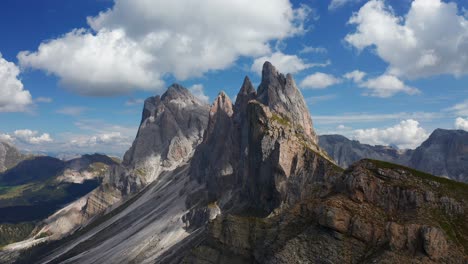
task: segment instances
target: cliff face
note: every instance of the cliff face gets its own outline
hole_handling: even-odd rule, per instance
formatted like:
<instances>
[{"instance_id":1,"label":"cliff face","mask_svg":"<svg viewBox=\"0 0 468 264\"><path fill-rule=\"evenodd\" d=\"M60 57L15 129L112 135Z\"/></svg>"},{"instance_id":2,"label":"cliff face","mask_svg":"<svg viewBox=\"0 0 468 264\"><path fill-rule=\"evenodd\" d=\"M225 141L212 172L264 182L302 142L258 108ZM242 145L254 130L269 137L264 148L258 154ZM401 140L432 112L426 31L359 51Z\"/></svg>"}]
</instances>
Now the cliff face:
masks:
<instances>
[{"instance_id":1,"label":"cliff face","mask_svg":"<svg viewBox=\"0 0 468 264\"><path fill-rule=\"evenodd\" d=\"M173 258L172 261L186 263L463 263L467 260L468 242L468 225L465 220L468 216L468 209L465 202L468 197L467 185L436 177L394 164L370 160L364 160L355 164L343 173L337 180L332 192L325 196L310 197L299 201L279 214L265 218L242 215L223 215L210 222L206 237L201 244L191 250L182 258Z\"/></svg>"},{"instance_id":2,"label":"cliff face","mask_svg":"<svg viewBox=\"0 0 468 264\"><path fill-rule=\"evenodd\" d=\"M100 217L95 217L89 225L68 238L33 249L30 258L25 257L23 261L82 263L370 263L378 262L401 263L429 263L434 262L459 263L467 256L467 186L393 164L367 160L360 161L344 171L320 148L303 98L290 75L283 76L269 63L264 64L261 86L255 91L249 79L245 79L234 104L222 91L209 108L205 106L205 119L199 118L202 130L192 129L194 117L186 119L188 113L178 115L186 106L195 104L182 103L167 96L147 100L141 126L134 144L125 157L125 167L115 167L92 200L84 201L86 210L93 207L102 212L107 206L105 200L111 197L130 197L123 204ZM157 167L159 173L147 175L147 168ZM183 142L197 138L189 144L172 144L171 141ZM186 155L190 145L194 150L193 155Z\"/></svg>"}]
</instances>

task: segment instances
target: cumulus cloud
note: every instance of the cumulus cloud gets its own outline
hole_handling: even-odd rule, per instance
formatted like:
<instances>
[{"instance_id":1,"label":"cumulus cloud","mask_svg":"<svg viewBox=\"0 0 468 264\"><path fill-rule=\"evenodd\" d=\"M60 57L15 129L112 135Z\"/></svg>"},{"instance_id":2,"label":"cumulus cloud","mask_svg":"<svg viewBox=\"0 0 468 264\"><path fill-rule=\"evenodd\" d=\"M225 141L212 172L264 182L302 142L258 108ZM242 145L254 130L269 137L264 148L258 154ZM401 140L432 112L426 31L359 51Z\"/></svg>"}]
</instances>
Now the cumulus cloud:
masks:
<instances>
[{"instance_id":1,"label":"cumulus cloud","mask_svg":"<svg viewBox=\"0 0 468 264\"><path fill-rule=\"evenodd\" d=\"M466 118L459 117L457 119L456 117L455 124L455 128L458 129L459 129L463 130L468 131L468 118L464 119Z\"/></svg>"},{"instance_id":2,"label":"cumulus cloud","mask_svg":"<svg viewBox=\"0 0 468 264\"><path fill-rule=\"evenodd\" d=\"M7 134L0 133L0 141L7 142L11 143L14 139L11 135Z\"/></svg>"},{"instance_id":3,"label":"cumulus cloud","mask_svg":"<svg viewBox=\"0 0 468 264\"><path fill-rule=\"evenodd\" d=\"M191 93L201 101L205 103L209 103L209 98L204 92L204 88L202 84L195 84L188 88L188 89Z\"/></svg>"},{"instance_id":4,"label":"cumulus cloud","mask_svg":"<svg viewBox=\"0 0 468 264\"><path fill-rule=\"evenodd\" d=\"M18 130L14 131L13 136L14 139L21 141L24 143L33 144L40 144L52 142L53 140L49 134L47 133L40 134L38 131L33 131L28 129L24 129L22 130Z\"/></svg>"},{"instance_id":5,"label":"cumulus cloud","mask_svg":"<svg viewBox=\"0 0 468 264\"><path fill-rule=\"evenodd\" d=\"M320 72L315 73L308 76L303 80L301 81L300 86L305 89L323 89L336 84L341 83L342 80L330 74L328 74Z\"/></svg>"},{"instance_id":6,"label":"cumulus cloud","mask_svg":"<svg viewBox=\"0 0 468 264\"><path fill-rule=\"evenodd\" d=\"M72 116L78 116L85 112L89 110L87 107L73 106L68 106L70 107L65 107L57 110L56 112L60 114Z\"/></svg>"},{"instance_id":7,"label":"cumulus cloud","mask_svg":"<svg viewBox=\"0 0 468 264\"><path fill-rule=\"evenodd\" d=\"M422 142L428 138L428 134L425 129L421 127L418 121L411 119L402 121L396 125L391 127L380 129L376 128L364 129L360 129L353 131L353 138L363 143L374 145L394 145L401 149L413 149L420 145Z\"/></svg>"},{"instance_id":8,"label":"cumulus cloud","mask_svg":"<svg viewBox=\"0 0 468 264\"><path fill-rule=\"evenodd\" d=\"M350 80L357 83L361 82L366 75L366 73L358 70L353 70L355 71L349 72L343 75L344 78L348 80Z\"/></svg>"},{"instance_id":9,"label":"cumulus cloud","mask_svg":"<svg viewBox=\"0 0 468 264\"><path fill-rule=\"evenodd\" d=\"M324 125L325 124L362 123L366 123L384 121L390 120L415 119L422 121L430 121L436 119L442 118L445 116L443 114L434 112L416 112L412 113L402 112L397 113L378 114L362 113L358 113L338 115L314 115L313 118L316 124Z\"/></svg>"},{"instance_id":10,"label":"cumulus cloud","mask_svg":"<svg viewBox=\"0 0 468 264\"><path fill-rule=\"evenodd\" d=\"M260 75L261 75L264 62L267 61L271 62L280 72L287 73L291 73L293 74L312 67L325 67L330 65L330 61L322 63L308 63L304 62L301 58L295 55L288 55L281 52L275 52L275 53L255 59L251 67L251 71L255 72Z\"/></svg>"},{"instance_id":11,"label":"cumulus cloud","mask_svg":"<svg viewBox=\"0 0 468 264\"><path fill-rule=\"evenodd\" d=\"M371 91L364 93L367 95L377 97L385 98L393 96L398 93L402 92L407 94L412 95L420 93L420 91L416 88L408 86L405 83L395 76L387 74L384 74L378 77L366 80L365 82L359 83L359 86L365 88L369 89Z\"/></svg>"},{"instance_id":12,"label":"cumulus cloud","mask_svg":"<svg viewBox=\"0 0 468 264\"><path fill-rule=\"evenodd\" d=\"M350 44L360 50L370 47L375 49L376 54L389 64L388 74L410 78L417 78L443 74L458 76L468 74L468 20L461 15L455 2L446 3L439 0L414 0L407 14L401 17L396 15L390 7L386 6L384 0L371 0L349 19L349 24L356 25L356 32L346 35L345 40Z\"/></svg>"},{"instance_id":13,"label":"cumulus cloud","mask_svg":"<svg viewBox=\"0 0 468 264\"><path fill-rule=\"evenodd\" d=\"M109 132L105 133L102 133L94 135L79 135L70 140L70 144L74 146L81 147L95 147L99 145L117 145L130 146L130 143L127 137L121 134L121 132Z\"/></svg>"},{"instance_id":14,"label":"cumulus cloud","mask_svg":"<svg viewBox=\"0 0 468 264\"><path fill-rule=\"evenodd\" d=\"M21 112L26 111L28 107L32 104L32 98L30 92L24 89L23 83L21 81L18 77L20 72L18 68L15 64L4 59L1 53L0 54L0 112Z\"/></svg>"},{"instance_id":15,"label":"cumulus cloud","mask_svg":"<svg viewBox=\"0 0 468 264\"><path fill-rule=\"evenodd\" d=\"M76 29L56 39L44 42L34 52L24 51L19 53L18 58L21 66L43 70L59 77L62 84L76 93L93 96L104 96L127 93L136 89L153 90L160 88L164 85L162 77L169 74L180 80L200 76L209 71L224 69L232 65L240 56L257 57L271 53L269 42L283 39L304 32L304 22L311 9L304 5L294 9L288 0L228 1L203 0L194 2L189 0L177 1L151 0L121 0L115 2L113 7L94 17L88 17L88 23L91 29Z\"/></svg>"}]
</instances>

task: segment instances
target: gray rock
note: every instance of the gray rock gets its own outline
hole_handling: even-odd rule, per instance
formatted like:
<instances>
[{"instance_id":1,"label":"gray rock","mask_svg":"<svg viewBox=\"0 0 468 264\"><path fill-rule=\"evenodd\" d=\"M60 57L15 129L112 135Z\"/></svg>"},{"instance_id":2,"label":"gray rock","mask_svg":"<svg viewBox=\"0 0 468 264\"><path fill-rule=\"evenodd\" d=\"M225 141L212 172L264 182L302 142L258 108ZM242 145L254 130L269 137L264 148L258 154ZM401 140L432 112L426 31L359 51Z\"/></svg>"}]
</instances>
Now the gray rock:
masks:
<instances>
[{"instance_id":1,"label":"gray rock","mask_svg":"<svg viewBox=\"0 0 468 264\"><path fill-rule=\"evenodd\" d=\"M13 145L11 143L5 142L0 141L0 172L2 172L15 166L20 162L27 158L27 155L25 155L21 154L19 150Z\"/></svg>"},{"instance_id":2,"label":"gray rock","mask_svg":"<svg viewBox=\"0 0 468 264\"><path fill-rule=\"evenodd\" d=\"M459 181L468 182L468 132L461 130L452 130L436 129L427 140L422 143L419 147L415 149L408 164L409 166L426 172L431 174L450 178Z\"/></svg>"}]
</instances>

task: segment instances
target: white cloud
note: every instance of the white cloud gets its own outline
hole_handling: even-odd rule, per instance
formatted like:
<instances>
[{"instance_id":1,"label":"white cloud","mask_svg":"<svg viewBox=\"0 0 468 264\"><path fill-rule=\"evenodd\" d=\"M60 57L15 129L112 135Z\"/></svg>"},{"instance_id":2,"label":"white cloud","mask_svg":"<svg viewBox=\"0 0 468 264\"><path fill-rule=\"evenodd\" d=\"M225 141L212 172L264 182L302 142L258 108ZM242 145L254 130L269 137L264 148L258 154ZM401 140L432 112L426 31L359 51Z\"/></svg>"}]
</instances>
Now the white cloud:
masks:
<instances>
[{"instance_id":1,"label":"white cloud","mask_svg":"<svg viewBox=\"0 0 468 264\"><path fill-rule=\"evenodd\" d=\"M209 98L204 92L204 88L202 84L195 84L188 88L188 89L191 93L201 101L205 103L209 103Z\"/></svg>"},{"instance_id":2,"label":"white cloud","mask_svg":"<svg viewBox=\"0 0 468 264\"><path fill-rule=\"evenodd\" d=\"M422 142L428 138L428 134L425 129L421 127L418 121L412 119L408 119L400 122L400 123L394 126L382 129L374 128L353 130L353 139L359 140L362 144L363 143L374 145L394 145L401 149L413 149L420 145Z\"/></svg>"},{"instance_id":3,"label":"white cloud","mask_svg":"<svg viewBox=\"0 0 468 264\"><path fill-rule=\"evenodd\" d=\"M415 119L423 121L428 121L444 117L444 115L440 113L430 112L416 112L412 113L400 112L401 113L378 114L360 113L337 115L314 115L313 118L316 124L324 125L327 124L333 124L356 123L364 123L385 121L392 120L411 119Z\"/></svg>"},{"instance_id":4,"label":"white cloud","mask_svg":"<svg viewBox=\"0 0 468 264\"><path fill-rule=\"evenodd\" d=\"M459 118L456 118L455 123L455 127L456 129L460 129L463 130L468 131L468 118L465 119L461 117L457 117Z\"/></svg>"},{"instance_id":5,"label":"white cloud","mask_svg":"<svg viewBox=\"0 0 468 264\"><path fill-rule=\"evenodd\" d=\"M327 49L323 47L304 46L302 50L301 50L298 52L302 54L307 53L327 53Z\"/></svg>"},{"instance_id":6,"label":"white cloud","mask_svg":"<svg viewBox=\"0 0 468 264\"><path fill-rule=\"evenodd\" d=\"M366 81L359 84L360 87L366 88L370 90L369 92L365 93L365 95L384 98L390 97L400 92L407 93L405 94L413 95L421 92L416 88L405 85L401 80L396 77L392 75L385 74L378 77L371 79L366 80Z\"/></svg>"},{"instance_id":7,"label":"white cloud","mask_svg":"<svg viewBox=\"0 0 468 264\"><path fill-rule=\"evenodd\" d=\"M341 79L338 78L330 74L328 74L320 72L315 73L308 76L303 80L301 81L300 86L305 89L323 89L336 84L341 83Z\"/></svg>"},{"instance_id":8,"label":"white cloud","mask_svg":"<svg viewBox=\"0 0 468 264\"><path fill-rule=\"evenodd\" d=\"M456 104L453 106L445 110L447 110L453 112L457 115L462 116L468 116L468 99L463 102Z\"/></svg>"},{"instance_id":9,"label":"white cloud","mask_svg":"<svg viewBox=\"0 0 468 264\"><path fill-rule=\"evenodd\" d=\"M329 5L328 8L330 10L335 10L344 6L347 4L352 3L359 2L362 0L331 0Z\"/></svg>"},{"instance_id":10,"label":"white cloud","mask_svg":"<svg viewBox=\"0 0 468 264\"><path fill-rule=\"evenodd\" d=\"M32 104L32 98L30 92L24 89L23 83L19 80L18 76L20 72L18 68L15 64L4 59L1 53L0 54L0 112L21 112L26 111L28 107Z\"/></svg>"},{"instance_id":11,"label":"white cloud","mask_svg":"<svg viewBox=\"0 0 468 264\"><path fill-rule=\"evenodd\" d=\"M53 141L53 140L48 133L45 133L41 134L37 131L33 131L28 129L24 129L22 130L18 130L14 131L13 135L14 139L21 141L24 143L33 144L38 144L49 143Z\"/></svg>"},{"instance_id":12,"label":"white cloud","mask_svg":"<svg viewBox=\"0 0 468 264\"><path fill-rule=\"evenodd\" d=\"M126 106L133 106L137 105L139 106L143 106L144 100L144 99L129 98L125 103Z\"/></svg>"},{"instance_id":13,"label":"white cloud","mask_svg":"<svg viewBox=\"0 0 468 264\"><path fill-rule=\"evenodd\" d=\"M255 59L251 67L251 71L255 72L260 75L261 75L264 62L267 61L271 62L280 72L287 73L291 73L293 74L312 67L325 67L331 64L330 61L323 63L308 63L304 62L301 58L295 55L288 55L281 52L275 52L275 53Z\"/></svg>"},{"instance_id":14,"label":"white cloud","mask_svg":"<svg viewBox=\"0 0 468 264\"><path fill-rule=\"evenodd\" d=\"M352 81L356 83L357 83L361 82L366 75L366 73L358 70L353 70L355 71L349 72L343 75L344 78Z\"/></svg>"},{"instance_id":15,"label":"white cloud","mask_svg":"<svg viewBox=\"0 0 468 264\"><path fill-rule=\"evenodd\" d=\"M78 116L85 112L85 111L90 110L86 107L74 106L68 106L70 107L66 107L59 109L56 111L57 113L72 116Z\"/></svg>"},{"instance_id":16,"label":"white cloud","mask_svg":"<svg viewBox=\"0 0 468 264\"><path fill-rule=\"evenodd\" d=\"M34 100L34 101L38 103L49 103L53 102L53 99L49 97L39 97Z\"/></svg>"},{"instance_id":17,"label":"white cloud","mask_svg":"<svg viewBox=\"0 0 468 264\"><path fill-rule=\"evenodd\" d=\"M94 147L98 146L102 147L104 145L124 146L129 147L131 143L128 138L124 136L119 132L109 132L105 133L102 133L94 135L78 135L71 139L70 144L74 146L81 147Z\"/></svg>"},{"instance_id":18,"label":"white cloud","mask_svg":"<svg viewBox=\"0 0 468 264\"><path fill-rule=\"evenodd\" d=\"M14 139L11 135L7 134L0 133L0 141L7 142L11 143Z\"/></svg>"},{"instance_id":19,"label":"white cloud","mask_svg":"<svg viewBox=\"0 0 468 264\"><path fill-rule=\"evenodd\" d=\"M64 86L79 94L95 96L105 96L130 92L137 89L150 90L161 88L164 84L162 77L169 74L180 80L200 76L209 71L229 68L240 56L251 57L262 56L271 52L269 42L277 40L281 40L304 32L304 22L312 9L304 5L294 9L288 0L256 0L221 1L205 0L198 1L130 0L120 0L115 2L112 8L102 12L95 17L88 17L88 23L93 30L76 29L54 40L43 42L35 52L19 52L18 58L22 66L40 69L59 77Z\"/></svg>"},{"instance_id":20,"label":"white cloud","mask_svg":"<svg viewBox=\"0 0 468 264\"><path fill-rule=\"evenodd\" d=\"M459 11L455 2L446 3L439 0L414 0L407 14L401 17L396 15L391 8L386 6L384 0L370 0L361 9L350 18L349 23L356 26L356 32L346 35L345 40L353 46L360 50L370 47L375 47L376 54L389 64L388 73L398 76L412 78L417 78L443 74L450 74L456 76L460 76L468 73L468 21L463 16L459 16Z\"/></svg>"},{"instance_id":21,"label":"white cloud","mask_svg":"<svg viewBox=\"0 0 468 264\"><path fill-rule=\"evenodd\" d=\"M337 129L342 131L345 130L350 130L353 128L344 125L342 124L341 124L337 126Z\"/></svg>"}]
</instances>

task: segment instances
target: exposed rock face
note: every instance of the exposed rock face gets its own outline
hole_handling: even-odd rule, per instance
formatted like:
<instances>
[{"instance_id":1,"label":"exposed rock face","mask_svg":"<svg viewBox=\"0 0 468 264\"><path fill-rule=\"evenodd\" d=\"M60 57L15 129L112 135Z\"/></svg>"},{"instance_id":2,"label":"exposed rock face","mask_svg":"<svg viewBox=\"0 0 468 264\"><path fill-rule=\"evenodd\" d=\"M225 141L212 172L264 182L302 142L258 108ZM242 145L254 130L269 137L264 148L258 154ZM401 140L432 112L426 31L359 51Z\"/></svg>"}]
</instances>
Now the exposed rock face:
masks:
<instances>
[{"instance_id":1,"label":"exposed rock face","mask_svg":"<svg viewBox=\"0 0 468 264\"><path fill-rule=\"evenodd\" d=\"M207 114L209 110L208 106L201 102L195 97L185 88L177 84L173 84L162 96L149 97L145 102L140 126L136 137L131 148L126 152L123 162L123 166L144 170L146 177L144 180L148 183L152 182L162 170L173 169L191 157L195 148L201 141L208 119Z\"/></svg>"},{"instance_id":2,"label":"exposed rock face","mask_svg":"<svg viewBox=\"0 0 468 264\"><path fill-rule=\"evenodd\" d=\"M466 185L425 174L393 164L368 160L364 160L354 165L342 174L341 180L337 180L333 191L326 196L309 198L298 202L293 206L277 215L264 218L241 215L221 215L210 223L206 240L185 255L183 263L422 263L464 263L467 258L467 233L468 225L464 219L468 218L467 207L464 203L468 197L468 190ZM456 203L463 207L460 211L444 212L444 198L448 193ZM424 201L424 195L431 192L432 202Z\"/></svg>"},{"instance_id":3,"label":"exposed rock face","mask_svg":"<svg viewBox=\"0 0 468 264\"><path fill-rule=\"evenodd\" d=\"M20 153L18 149L15 148L12 144L5 142L0 141L0 172L2 172L15 166L20 162L27 158L27 156Z\"/></svg>"},{"instance_id":4,"label":"exposed rock face","mask_svg":"<svg viewBox=\"0 0 468 264\"><path fill-rule=\"evenodd\" d=\"M451 178L460 181L468 182L468 132L461 130L452 130L436 129L425 142L422 143L414 152L409 162L409 166L432 174Z\"/></svg>"},{"instance_id":5,"label":"exposed rock face","mask_svg":"<svg viewBox=\"0 0 468 264\"><path fill-rule=\"evenodd\" d=\"M371 146L366 144L362 144L357 141L351 140L339 135L324 135L319 137L319 144L340 166L346 167L359 160L367 158L387 161L411 167L431 174L450 178L459 181L468 182L468 132L461 130L452 130L436 129L427 140L414 150L398 150L391 147L383 146Z\"/></svg>"},{"instance_id":6,"label":"exposed rock face","mask_svg":"<svg viewBox=\"0 0 468 264\"><path fill-rule=\"evenodd\" d=\"M281 113L285 118L289 119L292 123L296 124L301 131L306 137L310 138L313 143L317 144L318 139L312 125L312 120L303 96L297 87L291 74L284 75L278 72L274 66L270 63L266 62L263 67L262 74L262 81L258 89L258 93L257 100L261 103L270 107L274 112Z\"/></svg>"}]
</instances>

